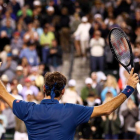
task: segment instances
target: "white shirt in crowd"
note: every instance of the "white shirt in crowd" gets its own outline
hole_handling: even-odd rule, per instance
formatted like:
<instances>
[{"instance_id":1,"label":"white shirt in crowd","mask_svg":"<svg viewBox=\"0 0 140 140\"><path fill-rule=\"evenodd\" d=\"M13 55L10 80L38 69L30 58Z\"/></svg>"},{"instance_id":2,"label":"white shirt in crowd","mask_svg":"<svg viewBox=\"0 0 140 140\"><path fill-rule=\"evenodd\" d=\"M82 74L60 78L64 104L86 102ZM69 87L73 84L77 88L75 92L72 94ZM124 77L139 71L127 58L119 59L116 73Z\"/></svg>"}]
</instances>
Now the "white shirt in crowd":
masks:
<instances>
[{"instance_id":1,"label":"white shirt in crowd","mask_svg":"<svg viewBox=\"0 0 140 140\"><path fill-rule=\"evenodd\" d=\"M100 37L97 41L97 39L93 38L90 40L91 54L92 56L99 57L103 56L104 52L104 48L103 48L105 45L105 40L104 39Z\"/></svg>"},{"instance_id":2,"label":"white shirt in crowd","mask_svg":"<svg viewBox=\"0 0 140 140\"><path fill-rule=\"evenodd\" d=\"M72 90L68 88L68 89L65 90L65 93L62 98L61 102L64 103L70 103L77 104L77 102L80 104L82 104L82 100L76 91Z\"/></svg>"},{"instance_id":3,"label":"white shirt in crowd","mask_svg":"<svg viewBox=\"0 0 140 140\"><path fill-rule=\"evenodd\" d=\"M88 41L90 37L89 35L89 31L91 27L91 24L89 23L83 23L79 24L79 25L77 29L74 34L75 36L79 36L80 37L80 41Z\"/></svg>"}]
</instances>

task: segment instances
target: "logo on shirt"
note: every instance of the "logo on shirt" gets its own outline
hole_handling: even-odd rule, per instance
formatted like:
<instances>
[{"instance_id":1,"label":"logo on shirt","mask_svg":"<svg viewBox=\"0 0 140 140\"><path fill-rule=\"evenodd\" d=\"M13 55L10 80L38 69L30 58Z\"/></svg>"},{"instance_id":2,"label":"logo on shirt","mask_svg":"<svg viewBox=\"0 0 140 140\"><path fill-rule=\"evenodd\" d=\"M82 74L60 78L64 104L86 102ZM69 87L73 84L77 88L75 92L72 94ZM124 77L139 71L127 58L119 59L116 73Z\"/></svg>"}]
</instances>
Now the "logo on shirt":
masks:
<instances>
[{"instance_id":1,"label":"logo on shirt","mask_svg":"<svg viewBox=\"0 0 140 140\"><path fill-rule=\"evenodd\" d=\"M130 92L131 90L132 89L128 89L127 92Z\"/></svg>"},{"instance_id":2,"label":"logo on shirt","mask_svg":"<svg viewBox=\"0 0 140 140\"><path fill-rule=\"evenodd\" d=\"M16 103L19 103L20 101L21 100L17 100Z\"/></svg>"}]
</instances>

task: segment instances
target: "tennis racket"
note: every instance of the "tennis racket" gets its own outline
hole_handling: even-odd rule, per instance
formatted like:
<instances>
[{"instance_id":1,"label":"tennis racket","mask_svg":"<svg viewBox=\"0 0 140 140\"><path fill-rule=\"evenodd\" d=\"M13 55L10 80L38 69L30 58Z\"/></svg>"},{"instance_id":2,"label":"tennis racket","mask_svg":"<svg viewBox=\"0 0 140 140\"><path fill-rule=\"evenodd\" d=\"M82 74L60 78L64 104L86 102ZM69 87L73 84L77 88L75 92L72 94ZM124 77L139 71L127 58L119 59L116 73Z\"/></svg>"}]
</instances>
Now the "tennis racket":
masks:
<instances>
[{"instance_id":1,"label":"tennis racket","mask_svg":"<svg viewBox=\"0 0 140 140\"><path fill-rule=\"evenodd\" d=\"M115 28L111 29L111 30L109 34L109 42L110 48L117 61L128 71L129 74L131 69L133 67L134 67L133 59L133 55L131 45L129 40L127 36L124 31L120 28ZM140 91L138 89L137 87L137 89L140 94ZM138 88L139 84L139 82L137 85Z\"/></svg>"}]
</instances>

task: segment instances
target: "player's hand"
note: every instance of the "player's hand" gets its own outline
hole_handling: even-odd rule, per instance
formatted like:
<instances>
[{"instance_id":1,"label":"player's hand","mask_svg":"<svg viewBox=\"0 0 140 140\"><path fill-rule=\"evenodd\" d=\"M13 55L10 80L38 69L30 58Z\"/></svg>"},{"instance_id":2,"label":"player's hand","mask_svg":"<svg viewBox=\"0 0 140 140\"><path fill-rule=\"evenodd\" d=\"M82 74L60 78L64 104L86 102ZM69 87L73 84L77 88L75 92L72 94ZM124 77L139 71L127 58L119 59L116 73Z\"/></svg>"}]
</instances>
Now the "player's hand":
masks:
<instances>
[{"instance_id":1,"label":"player's hand","mask_svg":"<svg viewBox=\"0 0 140 140\"><path fill-rule=\"evenodd\" d=\"M136 88L137 84L138 82L139 84L139 79L138 74L134 73L132 72L134 72L134 68L132 68L129 75L128 79L127 84L128 85L134 88Z\"/></svg>"}]
</instances>

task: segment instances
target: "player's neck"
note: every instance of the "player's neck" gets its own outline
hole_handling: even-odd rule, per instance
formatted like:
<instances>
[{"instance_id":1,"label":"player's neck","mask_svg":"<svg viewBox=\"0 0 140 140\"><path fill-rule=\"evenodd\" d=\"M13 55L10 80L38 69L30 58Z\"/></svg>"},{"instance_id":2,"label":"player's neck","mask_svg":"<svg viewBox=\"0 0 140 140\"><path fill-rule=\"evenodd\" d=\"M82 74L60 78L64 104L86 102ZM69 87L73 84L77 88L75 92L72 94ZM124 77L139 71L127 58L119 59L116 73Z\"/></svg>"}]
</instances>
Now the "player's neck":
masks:
<instances>
[{"instance_id":1,"label":"player's neck","mask_svg":"<svg viewBox=\"0 0 140 140\"><path fill-rule=\"evenodd\" d=\"M45 99L51 99L51 96L45 96L44 100ZM60 100L59 96L58 98L53 98L56 100Z\"/></svg>"}]
</instances>

